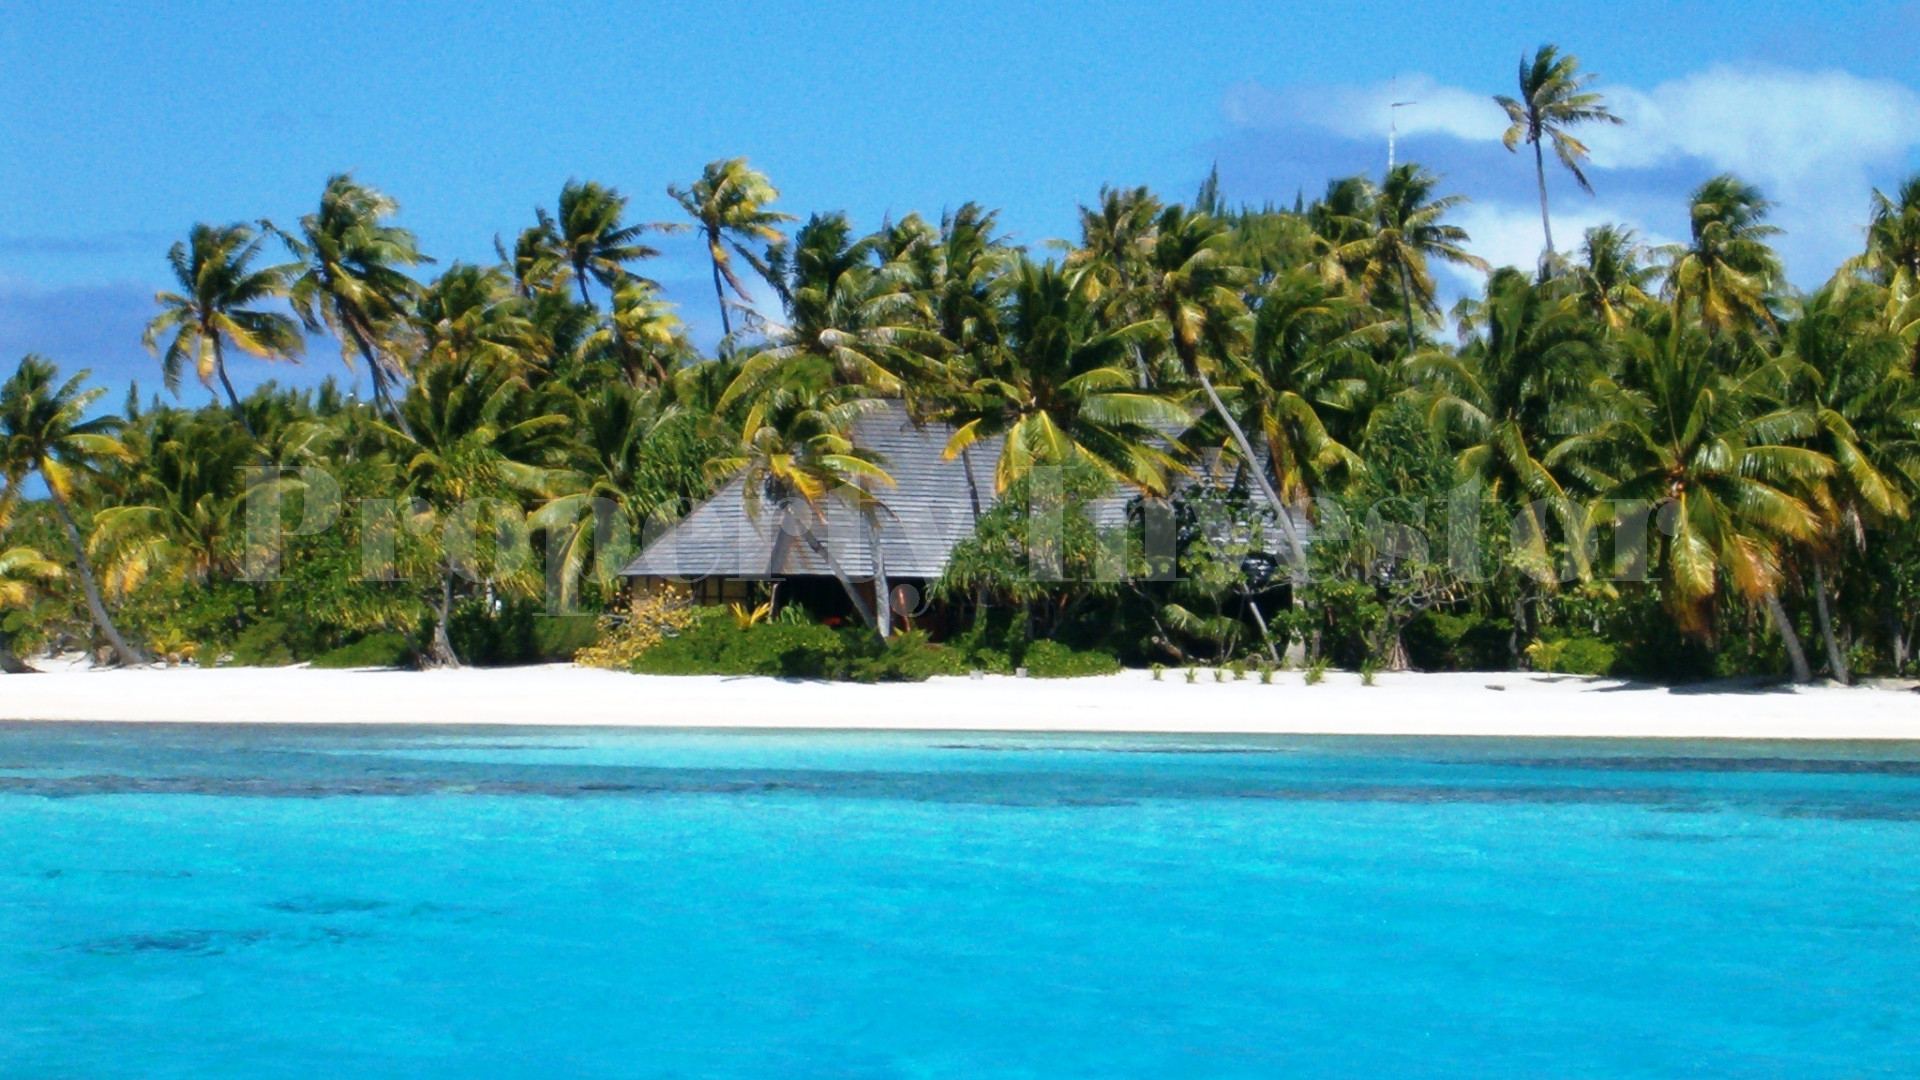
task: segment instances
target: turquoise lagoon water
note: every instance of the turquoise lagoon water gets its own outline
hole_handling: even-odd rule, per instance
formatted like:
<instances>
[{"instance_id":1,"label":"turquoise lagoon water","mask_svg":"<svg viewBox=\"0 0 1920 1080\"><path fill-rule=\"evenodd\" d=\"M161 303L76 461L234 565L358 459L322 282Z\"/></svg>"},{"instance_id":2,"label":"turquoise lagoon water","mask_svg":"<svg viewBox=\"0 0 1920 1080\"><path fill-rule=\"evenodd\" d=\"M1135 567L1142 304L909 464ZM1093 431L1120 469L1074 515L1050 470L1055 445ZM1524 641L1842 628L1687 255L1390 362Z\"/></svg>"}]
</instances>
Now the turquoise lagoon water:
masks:
<instances>
[{"instance_id":1,"label":"turquoise lagoon water","mask_svg":"<svg viewBox=\"0 0 1920 1080\"><path fill-rule=\"evenodd\" d=\"M0 725L0 1077L1034 1077L1911 1077L1920 1075L1920 751L1900 746L487 730L456 731Z\"/></svg>"}]
</instances>

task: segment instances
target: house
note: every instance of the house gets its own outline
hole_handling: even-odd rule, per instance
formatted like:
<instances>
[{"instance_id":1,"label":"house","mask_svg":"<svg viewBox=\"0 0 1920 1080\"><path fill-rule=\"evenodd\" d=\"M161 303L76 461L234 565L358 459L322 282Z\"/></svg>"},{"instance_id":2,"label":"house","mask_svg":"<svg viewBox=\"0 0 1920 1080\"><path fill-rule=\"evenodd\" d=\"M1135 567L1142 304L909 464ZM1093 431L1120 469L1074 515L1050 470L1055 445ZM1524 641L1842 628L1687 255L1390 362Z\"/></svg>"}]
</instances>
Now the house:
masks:
<instances>
[{"instance_id":1,"label":"house","mask_svg":"<svg viewBox=\"0 0 1920 1080\"><path fill-rule=\"evenodd\" d=\"M834 571L836 567L862 590L865 602L873 604L876 560L888 583L894 609L908 615L923 610L926 585L940 576L954 547L972 533L976 516L993 505L992 463L1000 452L1000 440L982 440L965 455L948 461L943 454L953 430L945 425L915 425L899 402L891 402L855 421L854 442L873 453L896 484L878 489L877 537L865 516L843 500L829 498L822 503L823 521L801 513L788 520L770 502L749 513L741 475L730 479L711 497L646 545L623 573L642 589L673 583L686 585L703 604L749 602L762 584L783 580L782 599L800 599L817 610L843 609L847 603ZM791 534L781 542L782 520Z\"/></svg>"},{"instance_id":2,"label":"house","mask_svg":"<svg viewBox=\"0 0 1920 1080\"><path fill-rule=\"evenodd\" d=\"M781 602L798 601L823 614L849 610L842 575L876 613L876 579L884 577L891 610L901 616L943 619L926 604L927 586L941 576L955 547L972 534L977 516L994 506L993 471L1002 446L999 438L983 439L950 461L944 452L954 430L943 424L914 424L902 404L892 401L857 420L852 435L857 444L875 454L895 485L878 489L877 534L864 514L840 499L824 499L818 519L808 511L788 517L768 501L749 512L741 475L730 479L710 498L649 542L623 573L641 590L672 584L686 586L700 604L755 603L777 581ZM1127 526L1130 494L1118 490L1085 508L1096 525L1104 529ZM1148 546L1164 542L1170 556L1173 537L1170 512L1165 528L1145 527ZM1304 532L1304 520L1296 514L1293 519Z\"/></svg>"}]
</instances>

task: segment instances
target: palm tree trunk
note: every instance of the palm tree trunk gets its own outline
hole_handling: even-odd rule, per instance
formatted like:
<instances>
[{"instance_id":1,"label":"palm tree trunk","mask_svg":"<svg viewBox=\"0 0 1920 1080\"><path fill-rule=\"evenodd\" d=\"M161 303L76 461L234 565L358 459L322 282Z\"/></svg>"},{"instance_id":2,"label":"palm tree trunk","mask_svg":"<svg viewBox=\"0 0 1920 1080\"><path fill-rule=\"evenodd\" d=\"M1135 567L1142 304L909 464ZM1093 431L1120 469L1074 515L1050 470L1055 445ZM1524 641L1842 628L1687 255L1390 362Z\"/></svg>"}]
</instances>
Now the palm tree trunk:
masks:
<instances>
[{"instance_id":1,"label":"palm tree trunk","mask_svg":"<svg viewBox=\"0 0 1920 1080\"><path fill-rule=\"evenodd\" d=\"M342 319L355 347L368 368L377 410L381 412L404 433L411 437L411 430L392 398L388 388L386 374L377 357L370 336L370 331L360 326L354 317Z\"/></svg>"},{"instance_id":2,"label":"palm tree trunk","mask_svg":"<svg viewBox=\"0 0 1920 1080\"><path fill-rule=\"evenodd\" d=\"M1402 286L1402 296L1405 322L1408 338L1408 355L1412 354L1416 346L1416 327L1413 306L1411 301L1412 289L1410 274L1403 258L1398 263L1398 271Z\"/></svg>"},{"instance_id":3,"label":"palm tree trunk","mask_svg":"<svg viewBox=\"0 0 1920 1080\"><path fill-rule=\"evenodd\" d=\"M963 447L960 453L960 458L967 481L973 522L976 528L983 511L977 482L971 462L970 447ZM974 625L978 626L987 606L987 597L985 587L976 585L973 600L974 607L973 616Z\"/></svg>"},{"instance_id":4,"label":"palm tree trunk","mask_svg":"<svg viewBox=\"0 0 1920 1080\"><path fill-rule=\"evenodd\" d=\"M1515 670L1527 670L1528 666L1523 639L1528 636L1525 628L1526 606L1525 576L1524 573L1516 587L1516 595L1513 606L1509 638L1509 648L1510 658Z\"/></svg>"},{"instance_id":5,"label":"palm tree trunk","mask_svg":"<svg viewBox=\"0 0 1920 1080\"><path fill-rule=\"evenodd\" d=\"M1194 371L1210 401L1211 406L1227 426L1237 449L1249 466L1249 472L1256 481L1273 510L1288 544L1296 583L1302 579L1306 570L1306 555L1303 543L1294 527L1289 511L1268 479L1264 468L1260 468L1250 443L1241 427L1226 408L1211 381L1195 363Z\"/></svg>"},{"instance_id":6,"label":"palm tree trunk","mask_svg":"<svg viewBox=\"0 0 1920 1080\"><path fill-rule=\"evenodd\" d=\"M718 248L718 238L709 233L710 249L710 262L714 286L723 327L723 337L730 336L731 332L726 300L718 260L712 256L712 249Z\"/></svg>"},{"instance_id":7,"label":"palm tree trunk","mask_svg":"<svg viewBox=\"0 0 1920 1080\"><path fill-rule=\"evenodd\" d=\"M428 658L435 667L458 668L462 666L451 645L449 629L451 608L453 600L453 572L450 566L442 569L441 582L441 603L433 608L436 620Z\"/></svg>"},{"instance_id":8,"label":"palm tree trunk","mask_svg":"<svg viewBox=\"0 0 1920 1080\"><path fill-rule=\"evenodd\" d=\"M869 520L867 524L871 557L874 575L873 580L874 601L877 633L883 641L890 638L892 630L891 590L885 567L884 551L877 522Z\"/></svg>"},{"instance_id":9,"label":"palm tree trunk","mask_svg":"<svg viewBox=\"0 0 1920 1080\"><path fill-rule=\"evenodd\" d=\"M1289 511L1267 477L1267 470L1259 466L1250 443L1241 427L1228 411L1211 382L1196 362L1191 367L1205 391L1214 410L1225 422L1240 454L1249 465L1248 472L1256 481L1264 497L1272 508L1288 544L1291 565L1292 603L1305 612L1310 608L1307 597L1308 569L1304 543L1295 528ZM1318 655L1318 631L1309 651Z\"/></svg>"},{"instance_id":10,"label":"palm tree trunk","mask_svg":"<svg viewBox=\"0 0 1920 1080\"><path fill-rule=\"evenodd\" d=\"M0 674L17 674L32 673L36 670L25 663L11 650L10 644L4 632L0 630Z\"/></svg>"},{"instance_id":11,"label":"palm tree trunk","mask_svg":"<svg viewBox=\"0 0 1920 1080\"><path fill-rule=\"evenodd\" d=\"M976 525L983 512L976 478L971 464L970 447L963 447L959 455L967 481L972 517Z\"/></svg>"},{"instance_id":12,"label":"palm tree trunk","mask_svg":"<svg viewBox=\"0 0 1920 1080\"><path fill-rule=\"evenodd\" d=\"M1252 614L1259 629L1265 646L1273 663L1277 666L1281 663L1281 656L1271 636L1268 624L1256 600L1251 593L1243 590L1243 597L1248 608Z\"/></svg>"},{"instance_id":13,"label":"palm tree trunk","mask_svg":"<svg viewBox=\"0 0 1920 1080\"><path fill-rule=\"evenodd\" d=\"M583 306L592 307L587 282L587 274L584 267L576 267L575 271Z\"/></svg>"},{"instance_id":14,"label":"palm tree trunk","mask_svg":"<svg viewBox=\"0 0 1920 1080\"><path fill-rule=\"evenodd\" d=\"M146 658L127 643L114 625L104 606L83 540L64 497L49 484L49 494L74 553L76 565L89 611L95 625L108 640L120 663L130 666L144 665Z\"/></svg>"},{"instance_id":15,"label":"palm tree trunk","mask_svg":"<svg viewBox=\"0 0 1920 1080\"><path fill-rule=\"evenodd\" d=\"M1909 644L1905 631L1905 627L1899 613L1892 608L1888 608L1885 615L1894 666L1895 675L1904 672L1910 659Z\"/></svg>"},{"instance_id":16,"label":"palm tree trunk","mask_svg":"<svg viewBox=\"0 0 1920 1080\"><path fill-rule=\"evenodd\" d=\"M257 437L251 426L228 375L224 362L223 352L217 334L214 337L215 368L220 382L226 394L236 420L251 440L257 441Z\"/></svg>"},{"instance_id":17,"label":"palm tree trunk","mask_svg":"<svg viewBox=\"0 0 1920 1080\"><path fill-rule=\"evenodd\" d=\"M1765 597L1766 607L1786 646L1791 666L1793 681L1797 684L1811 683L1812 675L1801 643L1775 592L1769 591Z\"/></svg>"},{"instance_id":18,"label":"palm tree trunk","mask_svg":"<svg viewBox=\"0 0 1920 1080\"><path fill-rule=\"evenodd\" d=\"M1832 677L1843 684L1850 684L1850 674L1843 655L1835 637L1823 572L1820 564L1816 561L1813 568L1817 616L1828 659L1830 673Z\"/></svg>"},{"instance_id":19,"label":"palm tree trunk","mask_svg":"<svg viewBox=\"0 0 1920 1080\"><path fill-rule=\"evenodd\" d=\"M1536 169L1547 257L1552 258L1556 252L1551 232L1547 192L1544 176L1544 157L1539 137L1536 135L1533 141L1536 158Z\"/></svg>"},{"instance_id":20,"label":"palm tree trunk","mask_svg":"<svg viewBox=\"0 0 1920 1080\"><path fill-rule=\"evenodd\" d=\"M810 528L803 528L799 534L810 549L824 561L849 598L861 620L871 630L877 630L875 615L872 609L828 547L815 536Z\"/></svg>"}]
</instances>

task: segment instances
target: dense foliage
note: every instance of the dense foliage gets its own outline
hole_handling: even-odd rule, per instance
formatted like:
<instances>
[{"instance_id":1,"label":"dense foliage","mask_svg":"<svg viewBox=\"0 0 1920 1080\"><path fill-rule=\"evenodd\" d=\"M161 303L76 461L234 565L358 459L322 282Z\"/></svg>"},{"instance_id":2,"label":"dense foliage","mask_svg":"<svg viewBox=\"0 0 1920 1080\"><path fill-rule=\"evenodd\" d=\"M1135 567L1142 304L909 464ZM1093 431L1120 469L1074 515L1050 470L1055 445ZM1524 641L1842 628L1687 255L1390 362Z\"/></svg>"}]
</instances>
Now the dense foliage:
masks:
<instances>
[{"instance_id":1,"label":"dense foliage","mask_svg":"<svg viewBox=\"0 0 1920 1080\"><path fill-rule=\"evenodd\" d=\"M1708 178L1692 195L1688 240L1652 251L1621 226L1592 228L1572 251L1554 248L1545 190L1547 150L1585 186L1580 124L1615 121L1573 58L1547 48L1521 69L1520 96L1501 101L1542 185L1543 253L1537 267L1485 269L1450 216L1462 200L1416 163L1334 182L1295 208L1228 206L1211 180L1188 205L1140 189L1102 189L1057 259L1008 243L991 211L970 203L930 220L914 213L863 236L838 212L797 219L771 208L779 192L742 160L716 162L672 196L687 225L636 223L627 195L598 183L571 183L487 265L429 266L390 198L345 175L327 180L317 211L292 225L197 225L167 256L177 287L161 294L147 340L169 391L193 375L214 394L200 409L133 392L116 415L46 359L26 357L0 394L0 662L76 646L120 662L507 664L570 654L593 640L596 614L625 610L615 572L642 542L733 475L746 477L750 507L831 560L809 531L836 500L881 529L893 480L854 424L884 399L954 431L946 456L974 464L976 529L928 593L946 614L943 645L835 564L848 617L817 622L777 594L762 613L708 610L637 643L615 636L596 661L641 669L900 679L977 668L1071 675L1126 664L1321 661L1364 667L1511 667L1679 678L1754 672L1836 676L1909 671L1920 595L1920 539L1910 510L1920 483L1920 176L1871 199L1866 247L1810 294L1791 288L1773 251L1765 196L1733 175ZM725 335L709 354L696 349L643 270L650 232L686 226L704 238ZM234 392L230 366L291 359L320 331L371 381L368 401L335 390ZM1490 270L1483 290L1442 313L1434 260Z\"/></svg>"}]
</instances>

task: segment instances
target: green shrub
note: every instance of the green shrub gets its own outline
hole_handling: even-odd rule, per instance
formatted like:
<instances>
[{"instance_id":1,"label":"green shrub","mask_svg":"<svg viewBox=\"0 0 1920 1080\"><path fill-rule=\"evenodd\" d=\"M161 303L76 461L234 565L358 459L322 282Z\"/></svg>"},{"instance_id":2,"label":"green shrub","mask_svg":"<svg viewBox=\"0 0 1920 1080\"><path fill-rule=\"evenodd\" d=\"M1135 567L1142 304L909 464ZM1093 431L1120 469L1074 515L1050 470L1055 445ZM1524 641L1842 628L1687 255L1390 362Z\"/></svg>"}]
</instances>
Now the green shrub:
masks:
<instances>
[{"instance_id":1,"label":"green shrub","mask_svg":"<svg viewBox=\"0 0 1920 1080\"><path fill-rule=\"evenodd\" d=\"M398 633L385 632L373 634L315 657L311 662L311 667L327 669L407 667L413 665L413 652L406 639Z\"/></svg>"},{"instance_id":2,"label":"green shrub","mask_svg":"<svg viewBox=\"0 0 1920 1080\"><path fill-rule=\"evenodd\" d=\"M1036 678L1071 678L1114 674L1122 669L1118 658L1103 652L1077 651L1056 641L1041 640L1033 642L1027 649L1024 659L1030 676Z\"/></svg>"},{"instance_id":3,"label":"green shrub","mask_svg":"<svg viewBox=\"0 0 1920 1080\"><path fill-rule=\"evenodd\" d=\"M1528 647L1527 653L1535 670L1582 675L1604 675L1612 673L1617 663L1617 650L1613 645L1600 639L1586 636L1575 636L1552 641L1537 641Z\"/></svg>"},{"instance_id":4,"label":"green shrub","mask_svg":"<svg viewBox=\"0 0 1920 1080\"><path fill-rule=\"evenodd\" d=\"M955 650L931 643L925 632L916 630L897 633L877 656L855 656L852 660L846 677L862 682L901 681L923 681L933 676L966 674L969 669L966 658Z\"/></svg>"},{"instance_id":5,"label":"green shrub","mask_svg":"<svg viewBox=\"0 0 1920 1080\"><path fill-rule=\"evenodd\" d=\"M535 658L548 662L571 660L579 652L598 643L600 636L599 620L592 616L580 615L537 618L534 623L533 644Z\"/></svg>"},{"instance_id":6,"label":"green shrub","mask_svg":"<svg viewBox=\"0 0 1920 1080\"><path fill-rule=\"evenodd\" d=\"M850 660L844 636L832 628L820 625L769 622L743 629L738 626L728 610L708 607L681 633L642 653L631 665L635 673L687 675L710 674L818 678L844 677Z\"/></svg>"},{"instance_id":7,"label":"green shrub","mask_svg":"<svg viewBox=\"0 0 1920 1080\"><path fill-rule=\"evenodd\" d=\"M1311 686L1320 684L1324 679L1331 662L1325 657L1312 662L1305 671L1303 678L1305 685Z\"/></svg>"},{"instance_id":8,"label":"green shrub","mask_svg":"<svg viewBox=\"0 0 1920 1080\"><path fill-rule=\"evenodd\" d=\"M758 675L775 677L865 681L921 681L936 675L963 675L970 669L968 659L957 650L931 643L923 631L903 631L883 646L873 634L859 626L837 629L809 623L775 619L743 627L724 609L701 609L693 623L682 632L641 653L631 666L634 673L676 675Z\"/></svg>"},{"instance_id":9,"label":"green shrub","mask_svg":"<svg viewBox=\"0 0 1920 1080\"><path fill-rule=\"evenodd\" d=\"M1030 643L1018 612L1001 609L990 609L965 632L950 639L946 646L962 655L971 668L997 674L1010 674L1025 663L1025 656Z\"/></svg>"},{"instance_id":10,"label":"green shrub","mask_svg":"<svg viewBox=\"0 0 1920 1080\"><path fill-rule=\"evenodd\" d=\"M1164 672L1164 665L1157 663L1151 664L1152 677L1153 681L1162 681Z\"/></svg>"},{"instance_id":11,"label":"green shrub","mask_svg":"<svg viewBox=\"0 0 1920 1080\"><path fill-rule=\"evenodd\" d=\"M252 624L241 631L231 646L229 663L235 666L263 667L286 666L295 663L295 656L288 642L288 626L279 620L271 619Z\"/></svg>"},{"instance_id":12,"label":"green shrub","mask_svg":"<svg viewBox=\"0 0 1920 1080\"><path fill-rule=\"evenodd\" d=\"M1410 622L1403 636L1410 663L1418 670L1435 671L1505 670L1512 666L1509 644L1511 623L1503 619L1491 619L1475 613L1456 615L1438 611L1428 611Z\"/></svg>"}]
</instances>

